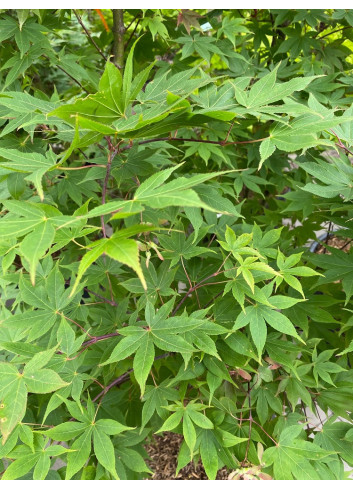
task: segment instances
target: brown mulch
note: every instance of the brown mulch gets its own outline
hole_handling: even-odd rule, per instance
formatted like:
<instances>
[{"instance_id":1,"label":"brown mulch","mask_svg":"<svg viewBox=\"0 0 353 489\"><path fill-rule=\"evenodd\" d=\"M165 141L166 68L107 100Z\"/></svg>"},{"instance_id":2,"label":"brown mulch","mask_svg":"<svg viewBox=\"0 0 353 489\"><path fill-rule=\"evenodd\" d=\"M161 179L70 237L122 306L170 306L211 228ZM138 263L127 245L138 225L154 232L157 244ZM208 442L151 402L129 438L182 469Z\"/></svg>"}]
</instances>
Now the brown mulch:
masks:
<instances>
[{"instance_id":1,"label":"brown mulch","mask_svg":"<svg viewBox=\"0 0 353 489\"><path fill-rule=\"evenodd\" d=\"M340 238L336 236L331 236L327 241L327 243L325 242L327 245L337 249L341 249L343 251L348 252L353 245L353 241L349 239ZM330 254L330 251L323 246L324 245L320 245L316 248L315 253L320 254Z\"/></svg>"},{"instance_id":2,"label":"brown mulch","mask_svg":"<svg viewBox=\"0 0 353 489\"><path fill-rule=\"evenodd\" d=\"M181 469L176 477L177 457L184 436L170 432L166 432L163 436L153 436L153 441L145 447L151 460L147 461L153 473L149 479L158 480L209 480L202 465L200 460L195 468L193 461ZM224 468L217 473L217 480L227 480L229 472Z\"/></svg>"}]
</instances>

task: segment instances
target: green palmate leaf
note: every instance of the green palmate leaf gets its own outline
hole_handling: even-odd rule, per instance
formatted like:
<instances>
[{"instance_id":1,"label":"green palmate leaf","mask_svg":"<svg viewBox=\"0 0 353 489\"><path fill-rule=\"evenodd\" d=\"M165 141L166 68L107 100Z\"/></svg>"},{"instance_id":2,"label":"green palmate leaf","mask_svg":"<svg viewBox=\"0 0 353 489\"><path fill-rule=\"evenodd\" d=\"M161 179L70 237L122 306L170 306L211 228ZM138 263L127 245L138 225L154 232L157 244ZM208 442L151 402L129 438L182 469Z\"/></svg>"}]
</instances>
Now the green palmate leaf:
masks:
<instances>
[{"instance_id":1,"label":"green palmate leaf","mask_svg":"<svg viewBox=\"0 0 353 489\"><path fill-rule=\"evenodd\" d=\"M291 255L289 258L285 259L284 255L279 251L277 258L277 265L280 271L280 275L276 279L276 284L279 285L283 280L288 283L291 287L298 291L304 297L302 286L298 279L294 276L311 276L320 275L319 273L308 267L301 266L297 267L294 266L301 260L302 253L296 254Z\"/></svg>"},{"instance_id":2,"label":"green palmate leaf","mask_svg":"<svg viewBox=\"0 0 353 489\"><path fill-rule=\"evenodd\" d=\"M318 474L309 460L319 460L326 457L332 453L301 439L297 438L302 429L301 426L295 425L284 429L281 435L277 446L269 448L265 451L263 460L266 465L273 465L276 479L289 480L296 478L308 480L317 479Z\"/></svg>"},{"instance_id":3,"label":"green palmate leaf","mask_svg":"<svg viewBox=\"0 0 353 489\"><path fill-rule=\"evenodd\" d=\"M55 168L56 163L50 159L45 157L39 153L27 153L25 154L15 149L10 149L0 148L0 155L8 161L0 162L0 166L9 170L16 171L14 172L30 173L30 175L26 178L34 183L41 198L42 201L44 197L41 180L43 176L46 172Z\"/></svg>"},{"instance_id":4,"label":"green palmate leaf","mask_svg":"<svg viewBox=\"0 0 353 489\"><path fill-rule=\"evenodd\" d=\"M248 94L248 100L246 106L249 108L253 108L272 103L287 97L295 92L304 90L311 82L317 78L317 76L294 78L286 83L276 83L276 79L279 66L278 64L274 70L260 79L251 89Z\"/></svg>"},{"instance_id":5,"label":"green palmate leaf","mask_svg":"<svg viewBox=\"0 0 353 489\"><path fill-rule=\"evenodd\" d=\"M351 166L344 160L334 161L328 166L326 161L317 159L317 163L311 162L303 163L302 167L317 180L324 183L325 185L319 185L316 183L309 183L304 186L303 190L325 198L331 198L338 195L343 196L345 200L351 200L353 196L351 184L353 176Z\"/></svg>"},{"instance_id":6,"label":"green palmate leaf","mask_svg":"<svg viewBox=\"0 0 353 489\"><path fill-rule=\"evenodd\" d=\"M34 229L37 225L41 223L43 217L38 217L30 219L28 218L12 218L9 214L9 218L2 218L0 221L0 230L2 238L6 238L19 237L28 233Z\"/></svg>"},{"instance_id":7,"label":"green palmate leaf","mask_svg":"<svg viewBox=\"0 0 353 489\"><path fill-rule=\"evenodd\" d=\"M100 365L105 365L113 362L117 362L126 358L136 351L140 347L141 339L148 334L145 330L140 330L135 333L128 336L122 339L119 343L114 349L111 355L108 360Z\"/></svg>"},{"instance_id":8,"label":"green palmate leaf","mask_svg":"<svg viewBox=\"0 0 353 489\"><path fill-rule=\"evenodd\" d=\"M217 474L218 468L218 456L217 449L214 438L213 434L208 431L204 431L202 435L200 446L200 451L201 459L207 475L210 480L215 480Z\"/></svg>"},{"instance_id":9,"label":"green palmate leaf","mask_svg":"<svg viewBox=\"0 0 353 489\"><path fill-rule=\"evenodd\" d=\"M133 364L135 377L140 386L141 390L141 395L145 394L144 393L145 385L152 365L154 360L155 355L155 351L152 338L150 334L148 334L143 336L141 343L135 355Z\"/></svg>"},{"instance_id":10,"label":"green palmate leaf","mask_svg":"<svg viewBox=\"0 0 353 489\"><path fill-rule=\"evenodd\" d=\"M0 271L0 480L137 480L173 477L159 462L182 435L177 461L178 479L194 466L212 480L227 472L232 480L347 480L353 461L352 397L353 225L353 168L352 45L353 9L220 9L210 11L206 9L114 9L109 19L107 10L0 9Z\"/></svg>"},{"instance_id":11,"label":"green palmate leaf","mask_svg":"<svg viewBox=\"0 0 353 489\"><path fill-rule=\"evenodd\" d=\"M177 167L174 167L160 172L147 180L140 186L135 194L135 200L154 208L162 208L170 205L174 205L190 207L202 207L210 210L214 210L200 200L197 194L190 188L200 184L212 178L222 174L222 172L217 172L213 174L196 175L189 178L181 177L162 185Z\"/></svg>"},{"instance_id":12,"label":"green palmate leaf","mask_svg":"<svg viewBox=\"0 0 353 489\"><path fill-rule=\"evenodd\" d=\"M145 289L147 287L139 261L138 245L136 241L129 239L117 237L107 240L102 240L91 250L85 254L80 263L80 265L75 283L70 295L73 295L83 275L90 265L98 259L103 253L114 259L134 269L140 279L143 286Z\"/></svg>"},{"instance_id":13,"label":"green palmate leaf","mask_svg":"<svg viewBox=\"0 0 353 489\"><path fill-rule=\"evenodd\" d=\"M67 383L63 381L60 377L55 371L48 369L42 369L35 372L31 371L27 375L25 372L23 377L30 392L40 393L44 394L45 393L52 392L65 386Z\"/></svg>"},{"instance_id":14,"label":"green palmate leaf","mask_svg":"<svg viewBox=\"0 0 353 489\"><path fill-rule=\"evenodd\" d=\"M101 242L82 257L79 267L77 277L70 295L72 296L74 294L77 287L83 275L90 265L96 261L104 252L105 242Z\"/></svg>"},{"instance_id":15,"label":"green palmate leaf","mask_svg":"<svg viewBox=\"0 0 353 489\"><path fill-rule=\"evenodd\" d=\"M33 477L36 480L44 480L46 477L50 468L51 462L51 460L49 456L48 457L45 453L41 455L40 456L34 470Z\"/></svg>"},{"instance_id":16,"label":"green palmate leaf","mask_svg":"<svg viewBox=\"0 0 353 489\"><path fill-rule=\"evenodd\" d=\"M163 423L163 424L161 428L155 433L157 433L165 431L170 431L176 428L179 424L182 419L183 415L183 411L178 411L174 413Z\"/></svg>"},{"instance_id":17,"label":"green palmate leaf","mask_svg":"<svg viewBox=\"0 0 353 489\"><path fill-rule=\"evenodd\" d=\"M66 480L71 479L83 466L86 462L90 455L91 449L92 427L88 427L82 435L72 444L71 449L75 450L67 455L67 459Z\"/></svg>"},{"instance_id":18,"label":"green palmate leaf","mask_svg":"<svg viewBox=\"0 0 353 489\"><path fill-rule=\"evenodd\" d=\"M259 170L262 166L263 162L269 158L274 152L276 148L275 144L271 140L270 138L264 140L261 144L259 149L261 158L259 165Z\"/></svg>"},{"instance_id":19,"label":"green palmate leaf","mask_svg":"<svg viewBox=\"0 0 353 489\"><path fill-rule=\"evenodd\" d=\"M24 476L31 470L38 461L39 457L38 455L34 456L33 454L29 454L20 458L12 463L11 464L2 476L2 480L14 480Z\"/></svg>"},{"instance_id":20,"label":"green palmate leaf","mask_svg":"<svg viewBox=\"0 0 353 489\"><path fill-rule=\"evenodd\" d=\"M304 343L298 334L295 328L289 319L285 316L267 306L261 305L252 306L246 307L244 311L240 313L233 326L233 330L237 330L249 324L250 326L250 332L255 345L260 356L261 354L267 339L267 330L266 323L276 330L294 337Z\"/></svg>"},{"instance_id":21,"label":"green palmate leaf","mask_svg":"<svg viewBox=\"0 0 353 489\"><path fill-rule=\"evenodd\" d=\"M54 226L46 220L34 228L32 232L25 237L20 246L21 252L29 263L31 281L34 286L35 283L35 278L36 268L40 259L53 242L55 234Z\"/></svg>"},{"instance_id":22,"label":"green palmate leaf","mask_svg":"<svg viewBox=\"0 0 353 489\"><path fill-rule=\"evenodd\" d=\"M94 452L100 464L105 468L112 474L115 479L119 479L115 467L115 461L114 448L112 443L110 439L100 428L96 428L93 432L93 440Z\"/></svg>"},{"instance_id":23,"label":"green palmate leaf","mask_svg":"<svg viewBox=\"0 0 353 489\"><path fill-rule=\"evenodd\" d=\"M317 438L316 437L314 443L316 447L320 447L325 450L334 452L338 452L341 457L349 464L352 463L352 456L351 449L349 425L343 422L339 422L335 423L330 422L325 425Z\"/></svg>"},{"instance_id":24,"label":"green palmate leaf","mask_svg":"<svg viewBox=\"0 0 353 489\"><path fill-rule=\"evenodd\" d=\"M57 441L66 441L71 440L76 437L83 433L87 427L82 423L70 421L65 423L60 424L55 427L45 431L44 433L50 438Z\"/></svg>"},{"instance_id":25,"label":"green palmate leaf","mask_svg":"<svg viewBox=\"0 0 353 489\"><path fill-rule=\"evenodd\" d=\"M271 134L271 141L280 149L289 152L312 147L318 145L319 143L329 145L329 141L319 140L318 137L321 132L335 127L336 126L347 120L344 116L335 118L329 117L326 118L315 114L304 114L296 118L288 125L277 124L274 128Z\"/></svg>"},{"instance_id":26,"label":"green palmate leaf","mask_svg":"<svg viewBox=\"0 0 353 489\"><path fill-rule=\"evenodd\" d=\"M124 431L130 430L134 429L132 428L124 425L112 419L99 419L96 423L96 427L101 431L102 431L108 435L115 435L119 434Z\"/></svg>"},{"instance_id":27,"label":"green palmate leaf","mask_svg":"<svg viewBox=\"0 0 353 489\"><path fill-rule=\"evenodd\" d=\"M139 261L138 245L136 241L129 239L121 238L117 237L116 239L112 238L107 241L104 251L107 255L116 260L130 267L135 271L139 278L145 290L147 287L146 283Z\"/></svg>"},{"instance_id":28,"label":"green palmate leaf","mask_svg":"<svg viewBox=\"0 0 353 489\"><path fill-rule=\"evenodd\" d=\"M57 373L50 369L32 370L26 371L26 368L23 373L18 372L17 368L9 364L3 363L0 366L0 371L2 375L2 382L0 385L0 396L2 403L0 408L2 421L0 427L4 443L19 421L21 421L25 413L27 400L27 391L37 393L49 393L67 385L60 377Z\"/></svg>"},{"instance_id":29,"label":"green palmate leaf","mask_svg":"<svg viewBox=\"0 0 353 489\"><path fill-rule=\"evenodd\" d=\"M17 368L7 369L3 364L0 368L2 372L3 378L6 383L6 388L3 387L0 395L1 399L1 409L0 407L1 420L0 429L3 436L2 443L4 443L17 424L17 423L21 421L25 413L27 401L27 389L24 380L18 376ZM6 367L10 367L10 365L6 365Z\"/></svg>"},{"instance_id":30,"label":"green palmate leaf","mask_svg":"<svg viewBox=\"0 0 353 489\"><path fill-rule=\"evenodd\" d=\"M153 332L153 340L156 346L161 349L165 351L177 352L182 353L191 353L196 350L192 345L179 336L170 334Z\"/></svg>"},{"instance_id":31,"label":"green palmate leaf","mask_svg":"<svg viewBox=\"0 0 353 489\"><path fill-rule=\"evenodd\" d=\"M183 435L186 443L189 448L191 457L193 456L194 449L196 442L196 431L192 422L189 415L185 414L183 417Z\"/></svg>"}]
</instances>

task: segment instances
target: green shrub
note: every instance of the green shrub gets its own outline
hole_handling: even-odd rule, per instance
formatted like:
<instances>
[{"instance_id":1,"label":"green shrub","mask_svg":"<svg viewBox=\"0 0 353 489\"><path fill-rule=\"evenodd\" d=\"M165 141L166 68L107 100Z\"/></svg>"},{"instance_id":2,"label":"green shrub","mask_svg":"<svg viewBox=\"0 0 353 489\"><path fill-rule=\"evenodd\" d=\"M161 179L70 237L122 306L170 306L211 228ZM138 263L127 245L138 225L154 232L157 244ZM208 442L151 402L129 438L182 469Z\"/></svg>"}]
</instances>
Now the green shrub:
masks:
<instances>
[{"instance_id":1,"label":"green shrub","mask_svg":"<svg viewBox=\"0 0 353 489\"><path fill-rule=\"evenodd\" d=\"M0 79L1 311L0 414L2 479L140 479L152 477L145 448L152 436L170 432L182 434L177 470L200 458L209 479L215 479L218 470L225 466L237 478L312 479L345 479L344 464L353 465L353 378L350 366L353 350L353 261L350 243L353 239L353 175L352 42L353 10L155 10L2 10L0 25ZM309 245L318 238L325 239L318 254Z\"/></svg>"}]
</instances>

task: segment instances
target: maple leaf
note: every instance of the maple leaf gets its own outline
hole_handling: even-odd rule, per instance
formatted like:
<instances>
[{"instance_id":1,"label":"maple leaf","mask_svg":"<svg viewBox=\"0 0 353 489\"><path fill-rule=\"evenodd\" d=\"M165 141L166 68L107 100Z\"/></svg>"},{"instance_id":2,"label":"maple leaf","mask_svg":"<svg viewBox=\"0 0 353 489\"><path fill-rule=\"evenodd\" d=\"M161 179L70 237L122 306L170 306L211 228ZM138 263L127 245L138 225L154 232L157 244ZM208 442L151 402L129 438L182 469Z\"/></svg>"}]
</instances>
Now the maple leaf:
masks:
<instances>
[{"instance_id":1,"label":"maple leaf","mask_svg":"<svg viewBox=\"0 0 353 489\"><path fill-rule=\"evenodd\" d=\"M200 29L200 25L197 19L201 17L199 14L188 9L181 9L177 19L177 26L178 28L180 24L183 24L187 30L188 34L190 34L191 26L196 27L194 28Z\"/></svg>"}]
</instances>

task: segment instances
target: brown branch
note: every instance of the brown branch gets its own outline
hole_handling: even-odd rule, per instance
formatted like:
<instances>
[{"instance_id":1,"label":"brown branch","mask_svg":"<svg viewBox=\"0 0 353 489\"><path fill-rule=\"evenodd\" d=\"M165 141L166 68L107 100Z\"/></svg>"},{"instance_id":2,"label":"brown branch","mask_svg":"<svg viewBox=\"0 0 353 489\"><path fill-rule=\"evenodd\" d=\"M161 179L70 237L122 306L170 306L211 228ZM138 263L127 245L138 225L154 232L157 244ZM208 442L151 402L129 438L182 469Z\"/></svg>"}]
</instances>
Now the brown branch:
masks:
<instances>
[{"instance_id":1,"label":"brown branch","mask_svg":"<svg viewBox=\"0 0 353 489\"><path fill-rule=\"evenodd\" d=\"M112 333L106 334L105 335L95 336L83 343L82 344L83 347L86 347L96 343L103 340L113 337L120 336L120 333L116 332Z\"/></svg>"},{"instance_id":2,"label":"brown branch","mask_svg":"<svg viewBox=\"0 0 353 489\"><path fill-rule=\"evenodd\" d=\"M351 26L345 26L345 27L332 31L322 36L317 37L317 39L322 39L331 35L338 32L343 31L347 29L351 29L353 27Z\"/></svg>"},{"instance_id":3,"label":"brown branch","mask_svg":"<svg viewBox=\"0 0 353 489\"><path fill-rule=\"evenodd\" d=\"M141 15L141 10L132 20L126 28L126 31L128 31L132 25ZM141 20L140 18L139 20Z\"/></svg>"},{"instance_id":4,"label":"brown branch","mask_svg":"<svg viewBox=\"0 0 353 489\"><path fill-rule=\"evenodd\" d=\"M202 309L205 309L215 301L218 297L222 295L224 291L223 290L217 294L209 301L206 305L202 306Z\"/></svg>"},{"instance_id":5,"label":"brown branch","mask_svg":"<svg viewBox=\"0 0 353 489\"><path fill-rule=\"evenodd\" d=\"M113 17L113 30L112 28L114 38L113 51L114 61L121 70L124 65L124 37L125 29L123 15L123 9L112 9Z\"/></svg>"},{"instance_id":6,"label":"brown branch","mask_svg":"<svg viewBox=\"0 0 353 489\"><path fill-rule=\"evenodd\" d=\"M81 89L87 93L89 96L90 94L90 92L75 78L63 68L59 65L56 64L55 66L69 77L77 84L81 87ZM44 54L42 56L49 61L50 61L49 57Z\"/></svg>"},{"instance_id":7,"label":"brown branch","mask_svg":"<svg viewBox=\"0 0 353 489\"><path fill-rule=\"evenodd\" d=\"M86 34L88 38L92 44L105 61L106 63L108 60L106 56L105 56L103 52L96 43L87 29L84 24L81 18L75 9L73 9L73 11L78 21L82 27Z\"/></svg>"},{"instance_id":8,"label":"brown branch","mask_svg":"<svg viewBox=\"0 0 353 489\"><path fill-rule=\"evenodd\" d=\"M207 284L203 283L206 282L206 281L228 270L223 270L225 271L219 271L215 272L204 279L198 283L194 286L189 288L189 289L185 294L181 300L177 305L173 311L171 315L172 316L174 316L179 309L189 296L195 291L203 286L208 285L212 285L208 283Z\"/></svg>"},{"instance_id":9,"label":"brown branch","mask_svg":"<svg viewBox=\"0 0 353 489\"><path fill-rule=\"evenodd\" d=\"M337 146L345 151L350 154L353 155L353 152L347 148L336 133L331 129L332 134L337 138L338 142L336 145Z\"/></svg>"},{"instance_id":10,"label":"brown branch","mask_svg":"<svg viewBox=\"0 0 353 489\"><path fill-rule=\"evenodd\" d=\"M115 379L98 394L92 401L94 402L96 401L107 394L110 389L115 386L118 386L127 381L129 378L134 369L132 368L120 376ZM154 361L168 357L171 353L172 352L169 352L155 357Z\"/></svg>"},{"instance_id":11,"label":"brown branch","mask_svg":"<svg viewBox=\"0 0 353 489\"><path fill-rule=\"evenodd\" d=\"M108 161L106 167L106 173L105 178L103 183L102 194L102 205L106 203L106 197L111 168L112 161L113 159L117 153L113 151L113 147L111 142L110 137L106 137L106 139L108 143L109 150L108 157ZM104 219L104 215L100 216L101 221L101 225L104 238L107 236L106 231Z\"/></svg>"},{"instance_id":12,"label":"brown branch","mask_svg":"<svg viewBox=\"0 0 353 489\"><path fill-rule=\"evenodd\" d=\"M103 301L104 302L116 307L119 306L117 305L119 304L114 301L108 299L87 288L86 287L86 291L91 294L97 297Z\"/></svg>"},{"instance_id":13,"label":"brown branch","mask_svg":"<svg viewBox=\"0 0 353 489\"><path fill-rule=\"evenodd\" d=\"M62 170L68 171L79 170L95 167L99 167L106 168L106 165L96 164L88 164L90 165L86 165L78 167L63 167L59 166L58 168Z\"/></svg>"},{"instance_id":14,"label":"brown branch","mask_svg":"<svg viewBox=\"0 0 353 489\"><path fill-rule=\"evenodd\" d=\"M257 140L237 141L227 142L227 140L218 141L210 140L196 139L188 138L166 137L161 138L157 138L140 141L137 145L142 145L155 142L169 141L173 141L192 142L199 143L212 144L221 146L225 146L243 144L249 144L263 141L268 138L255 139ZM120 151L121 152L131 149L132 145L127 145L122 147Z\"/></svg>"},{"instance_id":15,"label":"brown branch","mask_svg":"<svg viewBox=\"0 0 353 489\"><path fill-rule=\"evenodd\" d=\"M177 305L173 311L171 315L172 316L174 316L188 297L196 290L201 287L206 282L210 279L217 276L222 273L229 270L221 270L226 261L230 255L232 253L229 253L220 266L217 270L217 271L202 280L192 287L189 288L189 289L181 300ZM234 269L236 268L238 267L234 267Z\"/></svg>"},{"instance_id":16,"label":"brown branch","mask_svg":"<svg viewBox=\"0 0 353 489\"><path fill-rule=\"evenodd\" d=\"M134 35L141 20L141 18L140 17L137 21L137 22L127 42L125 43L124 50L126 50L129 45L130 42ZM126 29L128 30L128 29L130 26Z\"/></svg>"},{"instance_id":17,"label":"brown branch","mask_svg":"<svg viewBox=\"0 0 353 489\"><path fill-rule=\"evenodd\" d=\"M247 462L249 449L250 445L252 430L252 426L253 420L251 406L251 393L250 382L248 382L248 391L249 411L249 431L247 445L245 455L242 464L243 465Z\"/></svg>"},{"instance_id":18,"label":"brown branch","mask_svg":"<svg viewBox=\"0 0 353 489\"><path fill-rule=\"evenodd\" d=\"M66 316L62 313L57 312L56 314L60 315L61 316L68 321L72 322L74 324L82 330L85 334L91 338L93 338L93 336L87 331L86 331L84 327L79 324L79 323L72 319L67 316Z\"/></svg>"},{"instance_id":19,"label":"brown branch","mask_svg":"<svg viewBox=\"0 0 353 489\"><path fill-rule=\"evenodd\" d=\"M129 370L120 376L118 377L102 390L92 401L95 402L103 396L105 396L110 389L115 386L117 386L123 383L128 380L133 369L129 369Z\"/></svg>"},{"instance_id":20,"label":"brown branch","mask_svg":"<svg viewBox=\"0 0 353 489\"><path fill-rule=\"evenodd\" d=\"M112 163L116 155L121 153L121 149L119 149L120 142L115 148L112 144L109 136L108 136L104 138L107 140L108 144L109 151L108 156L108 161L106 167L106 173L103 185L102 194L102 204L106 204L106 197L108 185L109 177L110 179L111 167ZM104 215L102 215L101 218L101 225L104 237L105 239L106 237L106 230L104 220Z\"/></svg>"}]
</instances>

